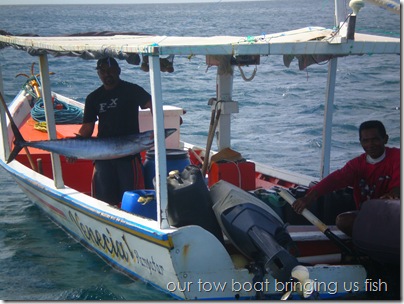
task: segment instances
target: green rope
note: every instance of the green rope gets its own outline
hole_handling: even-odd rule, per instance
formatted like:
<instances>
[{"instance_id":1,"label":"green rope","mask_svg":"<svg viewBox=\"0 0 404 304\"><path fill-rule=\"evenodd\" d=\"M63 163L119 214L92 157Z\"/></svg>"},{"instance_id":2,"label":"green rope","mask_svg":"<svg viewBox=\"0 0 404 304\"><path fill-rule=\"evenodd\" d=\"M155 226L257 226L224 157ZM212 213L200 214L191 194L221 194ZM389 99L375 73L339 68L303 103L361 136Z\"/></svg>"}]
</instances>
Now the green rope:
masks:
<instances>
[{"instance_id":1,"label":"green rope","mask_svg":"<svg viewBox=\"0 0 404 304\"><path fill-rule=\"evenodd\" d=\"M81 124L83 119L83 111L79 107L70 105L64 102L55 99L53 104L54 106L55 124ZM35 104L31 111L31 115L34 120L40 122L46 121L45 116L44 103L41 97Z\"/></svg>"},{"instance_id":2,"label":"green rope","mask_svg":"<svg viewBox=\"0 0 404 304\"><path fill-rule=\"evenodd\" d=\"M83 119L83 110L80 108L54 98L53 105L54 109L55 121L56 124L81 124ZM26 82L23 86L23 89L34 99L30 103L32 108L31 111L31 116L34 120L38 122L42 122L46 121L45 114L44 103L42 99L36 93L32 85L31 84L34 79L40 86L40 80L33 74ZM32 103L36 100L35 104Z\"/></svg>"}]
</instances>

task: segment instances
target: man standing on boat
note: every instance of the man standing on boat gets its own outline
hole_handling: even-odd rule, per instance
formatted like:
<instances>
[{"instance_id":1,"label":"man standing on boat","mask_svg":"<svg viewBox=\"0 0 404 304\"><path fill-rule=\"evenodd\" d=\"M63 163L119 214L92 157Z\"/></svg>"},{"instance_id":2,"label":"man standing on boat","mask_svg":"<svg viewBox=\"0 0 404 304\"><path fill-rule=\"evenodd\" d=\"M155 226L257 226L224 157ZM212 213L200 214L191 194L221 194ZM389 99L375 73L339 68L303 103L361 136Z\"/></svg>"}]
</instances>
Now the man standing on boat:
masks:
<instances>
[{"instance_id":1,"label":"man standing on boat","mask_svg":"<svg viewBox=\"0 0 404 304\"><path fill-rule=\"evenodd\" d=\"M333 172L311 188L305 196L296 200L292 208L299 214L307 207L321 196L336 190L350 186L354 189L354 199L358 211L362 204L369 199L400 199L400 149L386 147L388 139L384 125L379 121L365 121L360 125L359 132L359 139L365 153L351 160L342 168ZM356 216L356 212L339 214L336 221L338 229L351 236L353 223Z\"/></svg>"},{"instance_id":2,"label":"man standing on boat","mask_svg":"<svg viewBox=\"0 0 404 304\"><path fill-rule=\"evenodd\" d=\"M96 68L99 77L103 85L88 95L85 102L83 123L79 131L78 136L87 137L91 137L93 133L96 121L98 120L98 132L97 137L103 138L108 137L122 136L139 133L139 107L152 110L151 99L151 95L138 85L120 79L120 74L121 70L116 60L111 57L99 59ZM94 167L91 195L112 205L117 205L121 202L124 191L144 188L144 182L140 154L131 156L109 160L95 160Z\"/></svg>"}]
</instances>

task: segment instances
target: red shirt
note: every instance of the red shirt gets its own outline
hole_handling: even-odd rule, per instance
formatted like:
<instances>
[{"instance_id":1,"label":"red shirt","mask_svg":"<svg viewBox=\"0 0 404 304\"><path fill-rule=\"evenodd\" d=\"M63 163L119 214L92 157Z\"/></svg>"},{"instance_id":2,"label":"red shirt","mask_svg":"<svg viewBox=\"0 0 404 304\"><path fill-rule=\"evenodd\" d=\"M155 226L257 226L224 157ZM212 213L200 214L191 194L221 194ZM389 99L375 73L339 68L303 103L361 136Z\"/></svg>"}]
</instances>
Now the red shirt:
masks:
<instances>
[{"instance_id":1,"label":"red shirt","mask_svg":"<svg viewBox=\"0 0 404 304\"><path fill-rule=\"evenodd\" d=\"M375 164L371 164L366 161L366 153L363 154L351 160L342 168L333 172L309 190L316 190L319 196L349 186L353 187L354 193L354 199L358 210L360 207L361 203L369 199L379 198L383 195L389 192L394 188L400 186L400 149L385 147L386 156L383 160Z\"/></svg>"}]
</instances>

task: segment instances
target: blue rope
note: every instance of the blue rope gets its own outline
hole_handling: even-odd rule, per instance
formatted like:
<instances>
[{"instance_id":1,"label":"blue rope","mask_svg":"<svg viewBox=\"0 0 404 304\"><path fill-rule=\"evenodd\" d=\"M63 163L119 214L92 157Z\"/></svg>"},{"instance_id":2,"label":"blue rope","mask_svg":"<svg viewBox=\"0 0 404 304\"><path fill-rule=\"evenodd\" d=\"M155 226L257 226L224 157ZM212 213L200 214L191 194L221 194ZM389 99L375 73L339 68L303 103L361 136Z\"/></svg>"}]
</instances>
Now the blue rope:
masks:
<instances>
[{"instance_id":1,"label":"blue rope","mask_svg":"<svg viewBox=\"0 0 404 304\"><path fill-rule=\"evenodd\" d=\"M83 110L77 106L73 106L61 101L54 99L54 106L55 120L56 124L81 124L83 119ZM31 111L31 115L34 120L39 122L46 121L45 117L45 113L44 104L41 97L35 104Z\"/></svg>"}]
</instances>

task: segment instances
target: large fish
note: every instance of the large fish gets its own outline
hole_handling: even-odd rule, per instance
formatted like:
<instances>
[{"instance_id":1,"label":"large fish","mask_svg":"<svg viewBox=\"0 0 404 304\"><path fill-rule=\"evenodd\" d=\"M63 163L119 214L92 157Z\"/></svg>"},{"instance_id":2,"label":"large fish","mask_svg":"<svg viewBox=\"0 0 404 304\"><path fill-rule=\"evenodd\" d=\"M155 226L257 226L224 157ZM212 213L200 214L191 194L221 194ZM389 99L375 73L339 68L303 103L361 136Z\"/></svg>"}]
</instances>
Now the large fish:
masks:
<instances>
[{"instance_id":1,"label":"large fish","mask_svg":"<svg viewBox=\"0 0 404 304\"><path fill-rule=\"evenodd\" d=\"M15 138L14 143L15 146L6 163L13 161L23 147L33 147L52 152L72 158L95 160L105 160L118 158L139 153L150 148L154 145L154 138L152 130L133 135L105 138L70 138L49 140L33 141L25 141L21 134L17 128L13 129ZM173 128L165 129L165 138L177 131Z\"/></svg>"}]
</instances>

